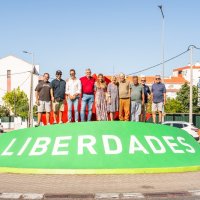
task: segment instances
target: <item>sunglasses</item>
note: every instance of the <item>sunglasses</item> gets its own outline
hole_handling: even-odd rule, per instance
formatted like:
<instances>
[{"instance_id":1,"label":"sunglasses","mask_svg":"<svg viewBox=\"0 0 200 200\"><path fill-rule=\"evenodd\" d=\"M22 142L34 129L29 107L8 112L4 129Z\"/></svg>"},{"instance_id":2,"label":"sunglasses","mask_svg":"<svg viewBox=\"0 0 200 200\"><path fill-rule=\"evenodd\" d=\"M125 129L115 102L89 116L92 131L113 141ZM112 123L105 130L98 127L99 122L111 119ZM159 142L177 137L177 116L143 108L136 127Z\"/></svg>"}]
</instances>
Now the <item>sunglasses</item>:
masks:
<instances>
[{"instance_id":1,"label":"sunglasses","mask_svg":"<svg viewBox=\"0 0 200 200\"><path fill-rule=\"evenodd\" d=\"M160 78L156 78L156 80L160 80Z\"/></svg>"},{"instance_id":2,"label":"sunglasses","mask_svg":"<svg viewBox=\"0 0 200 200\"><path fill-rule=\"evenodd\" d=\"M60 74L55 74L57 75L61 75L59 76L63 75L59 73Z\"/></svg>"},{"instance_id":3,"label":"sunglasses","mask_svg":"<svg viewBox=\"0 0 200 200\"><path fill-rule=\"evenodd\" d=\"M142 80L140 81L145 82L147 80Z\"/></svg>"}]
</instances>

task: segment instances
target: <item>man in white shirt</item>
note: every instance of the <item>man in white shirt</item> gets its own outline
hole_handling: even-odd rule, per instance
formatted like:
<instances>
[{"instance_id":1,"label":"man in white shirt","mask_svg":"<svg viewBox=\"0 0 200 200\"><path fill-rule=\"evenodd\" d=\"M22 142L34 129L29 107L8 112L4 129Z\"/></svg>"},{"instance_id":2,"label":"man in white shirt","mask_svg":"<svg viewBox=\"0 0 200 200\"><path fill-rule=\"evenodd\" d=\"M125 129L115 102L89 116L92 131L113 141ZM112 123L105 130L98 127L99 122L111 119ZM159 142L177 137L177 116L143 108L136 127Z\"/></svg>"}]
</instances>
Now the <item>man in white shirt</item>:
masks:
<instances>
[{"instance_id":1,"label":"man in white shirt","mask_svg":"<svg viewBox=\"0 0 200 200\"><path fill-rule=\"evenodd\" d=\"M78 122L79 117L78 108L78 103L81 92L81 84L80 80L75 77L76 73L74 69L71 69L70 72L70 77L68 81L66 83L66 97L68 105L68 122L71 122L72 120L72 105L74 106L75 120L75 122Z\"/></svg>"}]
</instances>

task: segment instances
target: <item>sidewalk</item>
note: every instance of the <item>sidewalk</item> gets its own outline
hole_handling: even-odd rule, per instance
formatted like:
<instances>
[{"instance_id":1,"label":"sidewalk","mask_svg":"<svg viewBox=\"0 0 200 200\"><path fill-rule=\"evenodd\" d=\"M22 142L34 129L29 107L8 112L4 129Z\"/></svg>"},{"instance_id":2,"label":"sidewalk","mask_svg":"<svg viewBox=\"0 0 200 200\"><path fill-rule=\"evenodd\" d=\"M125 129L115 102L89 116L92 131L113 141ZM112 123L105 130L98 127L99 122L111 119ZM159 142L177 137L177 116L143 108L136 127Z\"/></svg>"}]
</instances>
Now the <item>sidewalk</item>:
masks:
<instances>
[{"instance_id":1,"label":"sidewalk","mask_svg":"<svg viewBox=\"0 0 200 200\"><path fill-rule=\"evenodd\" d=\"M1 182L0 187L0 193L26 193L49 194L81 194L112 193L150 193L173 192L177 192L193 190L200 190L200 172L190 172L186 173L180 173L158 174L146 174L124 175L34 175L12 174L0 174L0 178Z\"/></svg>"}]
</instances>

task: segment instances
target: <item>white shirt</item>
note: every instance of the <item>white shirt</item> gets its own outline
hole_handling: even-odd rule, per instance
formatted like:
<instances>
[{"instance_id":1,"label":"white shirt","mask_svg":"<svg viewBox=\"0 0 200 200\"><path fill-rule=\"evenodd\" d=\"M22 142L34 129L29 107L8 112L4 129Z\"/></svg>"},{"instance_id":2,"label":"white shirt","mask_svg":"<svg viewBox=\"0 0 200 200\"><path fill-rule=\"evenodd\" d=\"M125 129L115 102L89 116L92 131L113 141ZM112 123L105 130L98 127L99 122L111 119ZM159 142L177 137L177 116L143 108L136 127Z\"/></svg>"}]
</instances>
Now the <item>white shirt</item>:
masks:
<instances>
[{"instance_id":1,"label":"white shirt","mask_svg":"<svg viewBox=\"0 0 200 200\"><path fill-rule=\"evenodd\" d=\"M77 94L81 94L81 84L80 80L76 78L75 79L71 79L71 77L66 83L66 94L69 95L73 96L73 95Z\"/></svg>"}]
</instances>

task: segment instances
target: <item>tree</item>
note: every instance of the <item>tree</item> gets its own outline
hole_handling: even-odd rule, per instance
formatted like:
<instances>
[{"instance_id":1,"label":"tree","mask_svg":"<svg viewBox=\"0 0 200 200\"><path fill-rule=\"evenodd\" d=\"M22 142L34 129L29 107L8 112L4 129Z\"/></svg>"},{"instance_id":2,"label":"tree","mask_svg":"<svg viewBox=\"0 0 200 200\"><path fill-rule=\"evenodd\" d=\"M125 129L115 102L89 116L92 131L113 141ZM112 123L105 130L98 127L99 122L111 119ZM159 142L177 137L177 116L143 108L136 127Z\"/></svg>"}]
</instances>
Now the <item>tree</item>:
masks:
<instances>
[{"instance_id":1,"label":"tree","mask_svg":"<svg viewBox=\"0 0 200 200\"><path fill-rule=\"evenodd\" d=\"M0 117L8 117L10 114L10 112L8 108L4 106L0 106Z\"/></svg>"},{"instance_id":2,"label":"tree","mask_svg":"<svg viewBox=\"0 0 200 200\"><path fill-rule=\"evenodd\" d=\"M166 104L165 107L165 113L181 113L183 109L182 103L176 99L167 98Z\"/></svg>"},{"instance_id":3,"label":"tree","mask_svg":"<svg viewBox=\"0 0 200 200\"><path fill-rule=\"evenodd\" d=\"M190 97L189 92L190 88L188 84L186 82L181 88L179 92L177 92L177 94L176 101L177 99L180 103L181 101L182 107L182 112L184 113L188 113L189 111L189 95ZM199 113L200 111L200 107L197 106L198 99L198 95L197 86L193 86L193 113Z\"/></svg>"},{"instance_id":4,"label":"tree","mask_svg":"<svg viewBox=\"0 0 200 200\"><path fill-rule=\"evenodd\" d=\"M7 92L3 97L2 99L4 100L6 106L11 110L14 115L19 116L23 118L28 118L28 112L29 108L28 99L27 95L23 92L25 91L21 91L19 87L17 89L10 91L12 92Z\"/></svg>"}]
</instances>

